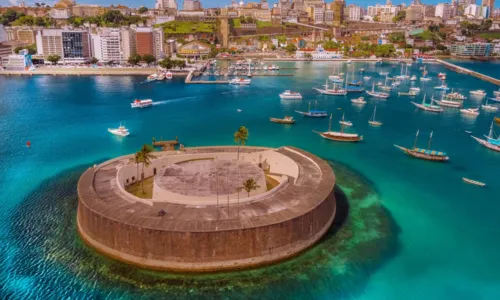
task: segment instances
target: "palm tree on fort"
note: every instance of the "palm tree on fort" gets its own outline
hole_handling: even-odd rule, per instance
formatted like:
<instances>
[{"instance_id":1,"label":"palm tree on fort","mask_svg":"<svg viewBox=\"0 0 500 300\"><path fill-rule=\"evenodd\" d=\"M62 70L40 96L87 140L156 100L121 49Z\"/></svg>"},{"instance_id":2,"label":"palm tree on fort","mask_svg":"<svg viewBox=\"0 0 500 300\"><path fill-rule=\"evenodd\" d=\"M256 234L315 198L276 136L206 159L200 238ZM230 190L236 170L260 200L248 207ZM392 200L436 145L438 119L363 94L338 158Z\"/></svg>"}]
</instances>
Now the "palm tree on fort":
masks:
<instances>
[{"instance_id":1,"label":"palm tree on fort","mask_svg":"<svg viewBox=\"0 0 500 300\"><path fill-rule=\"evenodd\" d=\"M242 145L244 146L246 141L248 138L249 132L248 134L248 129L244 126L240 126L240 128L234 134L234 140L238 145L238 153L237 158L239 161L239 157L240 145Z\"/></svg>"},{"instance_id":2,"label":"palm tree on fort","mask_svg":"<svg viewBox=\"0 0 500 300\"><path fill-rule=\"evenodd\" d=\"M243 182L243 189L248 193L248 197L250 197L250 192L253 190L255 190L260 187L255 181L253 178L250 178Z\"/></svg>"},{"instance_id":3,"label":"palm tree on fort","mask_svg":"<svg viewBox=\"0 0 500 300\"><path fill-rule=\"evenodd\" d=\"M142 161L141 157L141 153L140 151L136 153L135 152L134 157L130 158L130 161L136 164L137 169L136 174L136 178L138 181L139 177L139 165L141 162Z\"/></svg>"},{"instance_id":4,"label":"palm tree on fort","mask_svg":"<svg viewBox=\"0 0 500 300\"><path fill-rule=\"evenodd\" d=\"M148 144L144 144L140 151L138 152L139 154L139 158L143 165L142 166L142 170L141 177L142 183L141 183L143 194L144 192L144 185L143 187L144 181L144 167L146 167L146 168L151 164L151 160L156 159L156 156L152 154L154 152L154 148Z\"/></svg>"}]
</instances>

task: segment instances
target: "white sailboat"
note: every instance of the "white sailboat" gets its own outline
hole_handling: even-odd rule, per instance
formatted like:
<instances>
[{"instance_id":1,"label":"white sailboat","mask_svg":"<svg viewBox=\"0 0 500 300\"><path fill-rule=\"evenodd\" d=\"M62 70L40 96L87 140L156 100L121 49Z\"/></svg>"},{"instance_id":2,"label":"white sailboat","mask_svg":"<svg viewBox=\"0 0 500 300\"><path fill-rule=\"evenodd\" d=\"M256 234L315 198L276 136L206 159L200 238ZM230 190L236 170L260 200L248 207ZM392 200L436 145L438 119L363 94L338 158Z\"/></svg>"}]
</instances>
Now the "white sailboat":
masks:
<instances>
[{"instance_id":1,"label":"white sailboat","mask_svg":"<svg viewBox=\"0 0 500 300\"><path fill-rule=\"evenodd\" d=\"M372 116L369 121L368 120L369 125L376 127L382 126L383 123L379 121L376 121L376 106L375 106Z\"/></svg>"},{"instance_id":2,"label":"white sailboat","mask_svg":"<svg viewBox=\"0 0 500 300\"><path fill-rule=\"evenodd\" d=\"M473 136L470 136L473 138L483 146L492 150L500 152L500 137L494 138L493 130L494 122L493 120L490 127L490 130L488 136L485 136L486 140L481 139Z\"/></svg>"},{"instance_id":3,"label":"white sailboat","mask_svg":"<svg viewBox=\"0 0 500 300\"><path fill-rule=\"evenodd\" d=\"M481 106L483 110L490 112L497 112L498 110L498 106L488 104L488 100L487 98L485 104L482 104Z\"/></svg>"}]
</instances>

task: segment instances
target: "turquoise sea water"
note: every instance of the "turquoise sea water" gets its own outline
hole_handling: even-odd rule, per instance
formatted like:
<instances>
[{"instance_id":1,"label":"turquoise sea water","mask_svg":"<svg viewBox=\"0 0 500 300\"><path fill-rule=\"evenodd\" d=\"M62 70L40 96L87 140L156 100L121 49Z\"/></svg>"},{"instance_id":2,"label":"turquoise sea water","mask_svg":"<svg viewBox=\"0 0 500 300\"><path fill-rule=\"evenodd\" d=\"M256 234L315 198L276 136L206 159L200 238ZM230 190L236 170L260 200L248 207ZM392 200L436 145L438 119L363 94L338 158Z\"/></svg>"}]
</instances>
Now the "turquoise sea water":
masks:
<instances>
[{"instance_id":1,"label":"turquoise sea water","mask_svg":"<svg viewBox=\"0 0 500 300\"><path fill-rule=\"evenodd\" d=\"M446 59L446 61L471 70L499 79L500 77L500 60L484 61L477 61L461 59Z\"/></svg>"},{"instance_id":2,"label":"turquoise sea water","mask_svg":"<svg viewBox=\"0 0 500 300\"><path fill-rule=\"evenodd\" d=\"M282 67L299 67L289 71L294 77L254 77L251 86L207 85L185 85L182 80L141 84L143 77L0 77L0 193L2 201L0 212L0 298L127 298L168 296L172 297L225 298L327 299L336 298L378 299L498 299L500 292L500 260L497 255L500 248L500 186L497 175L500 169L500 154L481 147L463 131L471 131L476 137L487 133L494 114L481 112L478 118L463 117L455 109L435 114L418 111L409 101L421 102L421 98L397 97L396 91L408 91L409 83L394 90L390 99L383 101L366 98L369 103L362 108L352 105L349 99L360 96L335 97L318 95L311 87L320 87L333 68L333 63L281 63ZM79 242L74 226L76 210L75 186L77 178L85 167L112 157L133 152L153 137L173 138L177 136L185 146L233 144L232 134L242 124L250 130L249 145L279 146L288 145L300 147L332 162L340 183L350 202L350 214L345 228L326 238L323 243L296 259L280 265L251 271L192 278L188 276L152 274L110 261L94 253ZM307 110L309 100L318 100L318 108L334 113L334 129L343 112L354 125L352 130L364 135L364 143L344 144L325 140L311 131L327 130L328 120L300 118L294 110ZM453 73L433 63L427 68L434 80L423 84L415 82L429 97L435 90L437 72L446 71L448 85L466 96L471 89L497 90L495 86L466 75ZM447 152L451 161L443 165L409 158L392 145L411 146L417 129L422 133L420 145L425 146L428 132L434 131L433 148ZM379 82L384 79L377 73L385 70L398 75L400 67L387 64L358 63L354 68L366 68L366 74ZM145 110L131 109L129 103L135 98L151 98L160 104ZM130 129L131 135L123 140L108 134L107 128L118 126L121 121ZM303 101L280 101L278 93L290 88L303 93ZM291 114L298 120L295 126L285 126L268 122L270 117L280 117ZM369 127L367 123L376 104L378 118L385 124L379 128ZM466 185L461 180L462 176L486 182L487 188ZM470 98L465 103L465 107L477 107L482 99ZM410 73L418 74L420 65L414 63Z\"/></svg>"}]
</instances>

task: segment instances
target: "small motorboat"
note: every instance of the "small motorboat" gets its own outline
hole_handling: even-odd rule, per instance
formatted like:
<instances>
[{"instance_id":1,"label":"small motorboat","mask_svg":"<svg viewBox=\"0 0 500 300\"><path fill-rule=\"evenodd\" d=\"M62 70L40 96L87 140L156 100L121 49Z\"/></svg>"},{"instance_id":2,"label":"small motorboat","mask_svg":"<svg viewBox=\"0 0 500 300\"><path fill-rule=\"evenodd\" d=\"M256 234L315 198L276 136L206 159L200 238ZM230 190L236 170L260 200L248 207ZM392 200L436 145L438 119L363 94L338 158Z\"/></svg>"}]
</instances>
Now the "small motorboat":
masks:
<instances>
[{"instance_id":1,"label":"small motorboat","mask_svg":"<svg viewBox=\"0 0 500 300\"><path fill-rule=\"evenodd\" d=\"M361 67L360 72L364 72L365 70L366 69L362 68Z\"/></svg>"},{"instance_id":2,"label":"small motorboat","mask_svg":"<svg viewBox=\"0 0 500 300\"><path fill-rule=\"evenodd\" d=\"M369 80L371 79L371 76L364 76L363 79L368 81Z\"/></svg>"},{"instance_id":3,"label":"small motorboat","mask_svg":"<svg viewBox=\"0 0 500 300\"><path fill-rule=\"evenodd\" d=\"M441 86L435 86L434 89L438 90L442 90L447 91L451 89L444 84L439 85Z\"/></svg>"},{"instance_id":4,"label":"small motorboat","mask_svg":"<svg viewBox=\"0 0 500 300\"><path fill-rule=\"evenodd\" d=\"M142 100L137 99L133 102L131 103L131 107L134 108L142 108L149 107L153 105L153 103L152 99L148 99Z\"/></svg>"},{"instance_id":5,"label":"small motorboat","mask_svg":"<svg viewBox=\"0 0 500 300\"><path fill-rule=\"evenodd\" d=\"M347 62L345 63L350 64L353 62L350 60L351 59L347 60Z\"/></svg>"},{"instance_id":6,"label":"small motorboat","mask_svg":"<svg viewBox=\"0 0 500 300\"><path fill-rule=\"evenodd\" d=\"M418 93L414 91L410 91L408 92L398 92L398 96L414 96L418 95Z\"/></svg>"},{"instance_id":7,"label":"small motorboat","mask_svg":"<svg viewBox=\"0 0 500 300\"><path fill-rule=\"evenodd\" d=\"M119 128L108 128L108 132L112 133L113 134L121 137L125 137L129 135L130 134L127 128L124 126L120 124Z\"/></svg>"},{"instance_id":8,"label":"small motorboat","mask_svg":"<svg viewBox=\"0 0 500 300\"><path fill-rule=\"evenodd\" d=\"M442 78L447 76L446 75L445 73L439 73L438 76L439 78L444 79Z\"/></svg>"},{"instance_id":9,"label":"small motorboat","mask_svg":"<svg viewBox=\"0 0 500 300\"><path fill-rule=\"evenodd\" d=\"M419 93L421 91L420 88L416 87L411 87L410 86L409 91L411 91Z\"/></svg>"},{"instance_id":10,"label":"small motorboat","mask_svg":"<svg viewBox=\"0 0 500 300\"><path fill-rule=\"evenodd\" d=\"M420 81L422 81L426 82L431 80L431 77L420 77Z\"/></svg>"},{"instance_id":11,"label":"small motorboat","mask_svg":"<svg viewBox=\"0 0 500 300\"><path fill-rule=\"evenodd\" d=\"M173 76L172 72L169 71L165 73L165 77L167 80L171 80L173 77Z\"/></svg>"},{"instance_id":12,"label":"small motorboat","mask_svg":"<svg viewBox=\"0 0 500 300\"><path fill-rule=\"evenodd\" d=\"M477 116L481 113L479 113L479 108L474 109L468 108L466 109L460 109L460 112L463 114L471 116Z\"/></svg>"},{"instance_id":13,"label":"small motorboat","mask_svg":"<svg viewBox=\"0 0 500 300\"><path fill-rule=\"evenodd\" d=\"M480 96L486 96L486 92L484 90L478 89L480 90L473 90L469 92L471 95Z\"/></svg>"},{"instance_id":14,"label":"small motorboat","mask_svg":"<svg viewBox=\"0 0 500 300\"><path fill-rule=\"evenodd\" d=\"M237 109L237 112L242 112L242 110L241 109Z\"/></svg>"},{"instance_id":15,"label":"small motorboat","mask_svg":"<svg viewBox=\"0 0 500 300\"><path fill-rule=\"evenodd\" d=\"M367 103L364 99L364 97L358 97L360 98L351 99L351 102L355 104L362 105L366 104Z\"/></svg>"},{"instance_id":16,"label":"small motorboat","mask_svg":"<svg viewBox=\"0 0 500 300\"><path fill-rule=\"evenodd\" d=\"M159 75L156 73L149 75L146 80L146 82L150 82L158 80Z\"/></svg>"},{"instance_id":17,"label":"small motorboat","mask_svg":"<svg viewBox=\"0 0 500 300\"><path fill-rule=\"evenodd\" d=\"M270 118L270 121L274 123L287 124L294 124L295 122L295 120L290 116L286 116L282 119L278 118Z\"/></svg>"},{"instance_id":18,"label":"small motorboat","mask_svg":"<svg viewBox=\"0 0 500 300\"><path fill-rule=\"evenodd\" d=\"M416 81L417 79L418 78L414 75L410 77L410 81Z\"/></svg>"},{"instance_id":19,"label":"small motorboat","mask_svg":"<svg viewBox=\"0 0 500 300\"><path fill-rule=\"evenodd\" d=\"M231 80L230 79L229 84L236 85L250 85L251 83L251 79L237 78L235 78Z\"/></svg>"},{"instance_id":20,"label":"small motorboat","mask_svg":"<svg viewBox=\"0 0 500 300\"><path fill-rule=\"evenodd\" d=\"M476 185L482 187L486 186L486 184L482 182L477 181L467 178L463 177L462 180L466 183L473 184L471 185Z\"/></svg>"}]
</instances>

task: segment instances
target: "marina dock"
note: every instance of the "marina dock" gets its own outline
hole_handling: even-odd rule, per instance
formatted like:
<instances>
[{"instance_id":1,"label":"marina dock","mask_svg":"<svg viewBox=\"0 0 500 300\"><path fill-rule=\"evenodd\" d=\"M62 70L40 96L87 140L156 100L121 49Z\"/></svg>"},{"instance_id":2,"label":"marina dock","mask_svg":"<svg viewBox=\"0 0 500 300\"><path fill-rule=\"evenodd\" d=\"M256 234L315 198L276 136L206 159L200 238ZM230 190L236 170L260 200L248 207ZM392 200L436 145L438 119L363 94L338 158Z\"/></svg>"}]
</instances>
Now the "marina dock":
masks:
<instances>
[{"instance_id":1,"label":"marina dock","mask_svg":"<svg viewBox=\"0 0 500 300\"><path fill-rule=\"evenodd\" d=\"M489 82L500 86L500 79L493 78L493 77L485 75L481 73L473 71L469 69L461 67L445 61L438 59L436 59L436 63L437 62L452 70L456 72L470 75L475 77Z\"/></svg>"}]
</instances>

